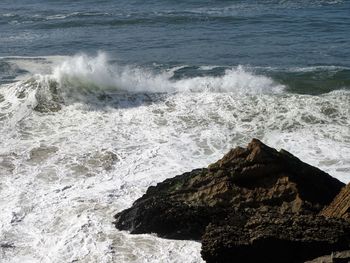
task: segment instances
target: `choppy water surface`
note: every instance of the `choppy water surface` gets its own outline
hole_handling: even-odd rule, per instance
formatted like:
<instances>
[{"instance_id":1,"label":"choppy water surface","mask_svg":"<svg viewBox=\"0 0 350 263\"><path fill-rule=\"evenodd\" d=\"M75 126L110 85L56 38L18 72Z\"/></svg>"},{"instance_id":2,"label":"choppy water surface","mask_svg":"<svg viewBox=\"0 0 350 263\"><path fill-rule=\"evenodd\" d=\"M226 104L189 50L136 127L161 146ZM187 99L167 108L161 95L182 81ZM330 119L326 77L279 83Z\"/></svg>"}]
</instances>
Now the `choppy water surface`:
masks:
<instances>
[{"instance_id":1,"label":"choppy water surface","mask_svg":"<svg viewBox=\"0 0 350 263\"><path fill-rule=\"evenodd\" d=\"M72 1L4 1L0 3L0 181L0 262L201 262L198 242L164 240L151 235L132 236L113 227L113 215L131 205L150 185L192 169L205 166L219 158L232 147L248 143L253 136L274 147L289 150L303 160L326 171L344 182L350 182L350 2L338 0L276 1Z\"/></svg>"}]
</instances>

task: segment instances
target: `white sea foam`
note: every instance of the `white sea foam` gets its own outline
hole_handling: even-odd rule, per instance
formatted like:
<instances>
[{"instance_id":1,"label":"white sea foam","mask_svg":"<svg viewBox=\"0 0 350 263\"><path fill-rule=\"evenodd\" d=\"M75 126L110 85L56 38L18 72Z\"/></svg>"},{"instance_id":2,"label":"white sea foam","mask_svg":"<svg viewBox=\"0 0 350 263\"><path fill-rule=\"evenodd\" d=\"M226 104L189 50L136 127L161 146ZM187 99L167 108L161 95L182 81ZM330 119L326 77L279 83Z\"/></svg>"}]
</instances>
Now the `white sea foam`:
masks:
<instances>
[{"instance_id":1,"label":"white sea foam","mask_svg":"<svg viewBox=\"0 0 350 263\"><path fill-rule=\"evenodd\" d=\"M103 52L94 57L82 54L71 57L55 56L38 58L22 57L7 57L2 59L25 71L23 75L17 76L17 82L3 87L2 94L5 99L0 105L0 109L2 109L1 118L7 120L7 125L12 127L29 114L40 103L46 103L52 99L51 84L56 83L58 95L65 104L80 102L87 102L96 101L97 96L106 93L112 94L121 92L132 93L192 93L207 92L212 93L231 92L242 95L247 94L278 94L284 90L284 86L275 82L270 78L252 73L246 70L241 66L226 70L222 76L207 76L176 79L172 78L177 70L181 69L185 66L174 67L157 73L140 67L124 66L109 63L108 56Z\"/></svg>"},{"instance_id":2,"label":"white sea foam","mask_svg":"<svg viewBox=\"0 0 350 263\"><path fill-rule=\"evenodd\" d=\"M232 147L246 144L254 136L274 147L287 149L304 161L313 164L345 182L350 182L350 94L347 90L316 96L269 92L275 83L267 77L259 76L237 68L221 77L205 77L176 80L170 79L173 73L168 71L157 74L140 68L113 66L108 62L108 57L100 56L93 58L84 55L66 59L46 76L36 75L30 80L0 86L0 113L7 113L0 120L0 198L0 254L3 262L200 262L200 244L195 242L166 240L157 238L153 235L130 235L116 230L112 223L114 214L128 207L152 185L165 179L198 167L203 167L218 159ZM63 104L60 111L53 113L41 113L32 111L37 102L36 95L42 85L55 79L65 89L79 90L79 81L83 87L87 81L99 91L122 89L130 92L107 93L110 97L93 102L81 100ZM162 85L168 84L162 93L156 93ZM138 84L147 78L149 85ZM70 82L76 87L68 87Z\"/></svg>"},{"instance_id":3,"label":"white sea foam","mask_svg":"<svg viewBox=\"0 0 350 263\"><path fill-rule=\"evenodd\" d=\"M5 14L0 14L0 16L5 17L12 17L17 16L15 14L11 13L3 13Z\"/></svg>"},{"instance_id":4,"label":"white sea foam","mask_svg":"<svg viewBox=\"0 0 350 263\"><path fill-rule=\"evenodd\" d=\"M177 68L161 72L157 74L151 71L142 68L134 67L123 67L116 65L112 65L108 63L108 57L103 53L99 53L96 57L92 57L82 54L68 59L59 66L54 69L53 74L54 78L62 85L70 88L75 86L82 87L92 87L113 90L121 90L131 92L209 92L225 92L248 93L258 94L259 93L272 93L281 92L285 86L276 83L268 77L257 75L247 71L241 66L227 70L223 76L209 77L211 76L189 78L178 80L172 80L174 72Z\"/></svg>"},{"instance_id":5,"label":"white sea foam","mask_svg":"<svg viewBox=\"0 0 350 263\"><path fill-rule=\"evenodd\" d=\"M349 67L333 66L311 66L309 67L293 67L286 70L286 71L293 72L309 72L330 71L335 71L346 70L350 70L350 68Z\"/></svg>"},{"instance_id":6,"label":"white sea foam","mask_svg":"<svg viewBox=\"0 0 350 263\"><path fill-rule=\"evenodd\" d=\"M301 9L307 7L315 7L327 5L336 5L344 3L344 0L268 0L270 1L265 1L263 5L257 1L253 2L248 1L241 3L240 2L232 4L232 2L228 2L228 4L223 6L217 7L200 7L186 10L191 13L203 15L225 17L241 17L242 15L247 16L254 16L268 12L270 14L272 9Z\"/></svg>"},{"instance_id":7,"label":"white sea foam","mask_svg":"<svg viewBox=\"0 0 350 263\"><path fill-rule=\"evenodd\" d=\"M223 75L217 76L211 76L191 77L180 79L173 79L175 72L186 67L186 65L178 66L157 72L148 69L135 66L121 66L117 64L110 64L108 56L104 53L100 52L97 56L89 56L85 54L81 54L71 57L58 56L36 57L4 57L0 58L27 72L27 73L17 77L17 80L26 80L33 77L39 80L47 79L56 80L61 87L63 92L77 92L91 89L91 91L110 91L139 92L154 93L199 92L232 92L242 94L280 93L284 90L285 86L278 83L266 76L255 74L252 67L249 69L242 66L234 67L225 71ZM214 69L218 66L201 66L200 70L209 70Z\"/></svg>"},{"instance_id":8,"label":"white sea foam","mask_svg":"<svg viewBox=\"0 0 350 263\"><path fill-rule=\"evenodd\" d=\"M86 16L108 16L112 15L110 13L102 12L71 12L73 13L57 14L43 17L48 20L59 20L73 17Z\"/></svg>"}]
</instances>

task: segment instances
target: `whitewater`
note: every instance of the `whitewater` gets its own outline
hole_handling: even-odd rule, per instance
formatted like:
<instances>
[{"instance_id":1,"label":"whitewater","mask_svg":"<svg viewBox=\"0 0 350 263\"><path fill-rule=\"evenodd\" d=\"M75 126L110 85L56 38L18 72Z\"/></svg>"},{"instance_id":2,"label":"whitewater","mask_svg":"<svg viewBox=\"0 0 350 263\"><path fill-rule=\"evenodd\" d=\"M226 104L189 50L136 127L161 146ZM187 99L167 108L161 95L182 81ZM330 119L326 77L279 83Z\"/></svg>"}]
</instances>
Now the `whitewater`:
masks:
<instances>
[{"instance_id":1,"label":"whitewater","mask_svg":"<svg viewBox=\"0 0 350 263\"><path fill-rule=\"evenodd\" d=\"M178 241L161 239L153 235L132 235L117 230L113 225L113 215L129 206L145 192L148 187L168 178L196 168L204 167L218 159L231 148L248 143L255 136L273 147L286 149L306 162L316 166L344 182L349 182L350 162L350 92L344 88L315 96L289 92L286 86L249 68L241 66L227 68L219 75L206 74L190 77L175 77L186 65L163 69L156 71L136 65L121 65L112 61L106 53L101 52L94 56L79 54L72 56L34 57L5 57L1 60L7 63L13 71L20 72L13 81L2 84L0 88L0 222L0 252L1 262L202 262L200 254L200 243L193 241ZM202 66L201 70L208 71L213 70L214 66ZM299 71L307 71L311 68L300 68Z\"/></svg>"}]
</instances>

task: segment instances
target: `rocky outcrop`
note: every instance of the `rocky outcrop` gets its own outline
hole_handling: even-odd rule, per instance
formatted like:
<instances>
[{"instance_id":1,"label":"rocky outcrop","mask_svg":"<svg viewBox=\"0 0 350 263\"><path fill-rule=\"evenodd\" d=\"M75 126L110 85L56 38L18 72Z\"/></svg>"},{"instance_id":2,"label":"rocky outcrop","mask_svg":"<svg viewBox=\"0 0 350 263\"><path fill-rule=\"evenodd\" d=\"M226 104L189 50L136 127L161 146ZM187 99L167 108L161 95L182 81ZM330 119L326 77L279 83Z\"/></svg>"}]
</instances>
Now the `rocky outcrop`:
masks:
<instances>
[{"instance_id":1,"label":"rocky outcrop","mask_svg":"<svg viewBox=\"0 0 350 263\"><path fill-rule=\"evenodd\" d=\"M329 206L325 207L321 212L321 215L328 217L336 217L343 218L349 220L350 220L350 184L348 184L348 185L341 190L341 191L332 202Z\"/></svg>"},{"instance_id":2,"label":"rocky outcrop","mask_svg":"<svg viewBox=\"0 0 350 263\"><path fill-rule=\"evenodd\" d=\"M334 251L338 251L345 250L350 248L350 225L341 220L335 219L326 219L319 216L311 215L281 214L271 209L257 213L253 211L241 213L238 220L236 213L230 216L231 219L217 224L210 224L202 238L202 256L207 262L218 263L222 262L269 263L277 263L281 262L286 263L303 262L314 258L321 255L329 254Z\"/></svg>"},{"instance_id":3,"label":"rocky outcrop","mask_svg":"<svg viewBox=\"0 0 350 263\"><path fill-rule=\"evenodd\" d=\"M282 213L287 211L295 213L317 213L337 195L344 184L322 171L303 162L285 150L278 151L265 145L257 139L253 139L247 148L238 147L230 151L220 160L206 168L194 170L164 181L148 189L145 195L136 201L131 208L117 214L115 224L118 229L128 230L132 233L156 233L162 237L181 239L194 239L199 240L208 224L220 221L234 210L240 211L245 208L275 207Z\"/></svg>"},{"instance_id":4,"label":"rocky outcrop","mask_svg":"<svg viewBox=\"0 0 350 263\"><path fill-rule=\"evenodd\" d=\"M337 251L350 250L350 223L340 218L327 218L318 214L324 207L329 205L342 188L344 184L322 171L303 162L285 150L278 151L265 145L257 139L253 139L247 148L238 147L230 151L221 159L205 168L194 170L164 181L148 189L146 193L129 208L115 215L115 226L121 230L128 230L132 233L155 233L162 237L177 239L187 239L202 240L202 256L208 262L301 262Z\"/></svg>"}]
</instances>

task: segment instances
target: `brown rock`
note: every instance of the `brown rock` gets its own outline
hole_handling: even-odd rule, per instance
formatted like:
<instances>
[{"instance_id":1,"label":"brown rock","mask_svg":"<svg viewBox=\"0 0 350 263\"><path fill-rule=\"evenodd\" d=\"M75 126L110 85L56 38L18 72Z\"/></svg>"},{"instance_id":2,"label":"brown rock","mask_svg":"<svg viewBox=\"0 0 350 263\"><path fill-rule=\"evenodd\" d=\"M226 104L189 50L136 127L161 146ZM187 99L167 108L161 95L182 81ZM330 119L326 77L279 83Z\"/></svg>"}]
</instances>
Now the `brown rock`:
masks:
<instances>
[{"instance_id":1,"label":"brown rock","mask_svg":"<svg viewBox=\"0 0 350 263\"><path fill-rule=\"evenodd\" d=\"M320 214L327 217L336 217L343 218L349 220L350 220L350 184L348 184L348 185L344 187L331 203L331 204L323 209Z\"/></svg>"},{"instance_id":2,"label":"brown rock","mask_svg":"<svg viewBox=\"0 0 350 263\"><path fill-rule=\"evenodd\" d=\"M144 196L134 202L132 207L117 214L115 224L118 229L131 231L131 233L156 233L162 237L181 239L200 239L208 224L223 221L234 211L238 213L246 208L258 211L261 207L274 208L280 213L318 213L324 206L329 204L338 193L344 184L324 172L301 161L285 150L278 151L265 145L257 139L253 139L247 148L238 147L232 150L221 159L207 168L199 169L168 179L154 187L150 187Z\"/></svg>"}]
</instances>

